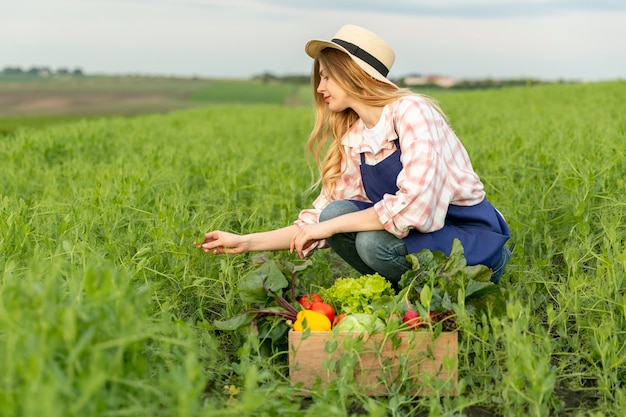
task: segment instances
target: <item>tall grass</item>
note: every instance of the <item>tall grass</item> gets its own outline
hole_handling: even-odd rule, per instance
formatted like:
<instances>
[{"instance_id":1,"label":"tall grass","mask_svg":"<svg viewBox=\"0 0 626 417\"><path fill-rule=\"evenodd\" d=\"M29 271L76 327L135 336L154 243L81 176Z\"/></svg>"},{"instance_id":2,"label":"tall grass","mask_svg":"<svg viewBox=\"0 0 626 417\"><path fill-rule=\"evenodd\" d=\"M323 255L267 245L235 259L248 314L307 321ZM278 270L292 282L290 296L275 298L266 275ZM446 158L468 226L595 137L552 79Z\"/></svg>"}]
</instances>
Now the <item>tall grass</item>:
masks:
<instances>
[{"instance_id":1,"label":"tall grass","mask_svg":"<svg viewBox=\"0 0 626 417\"><path fill-rule=\"evenodd\" d=\"M413 397L401 394L371 398L339 383L326 390L313 390L311 398L297 397L286 376L286 352L267 357L254 337L215 331L212 321L241 311L235 285L252 268L249 255L219 257L203 254L190 244L214 228L243 233L285 226L315 197L305 191L311 181L303 146L313 119L309 108L274 106L216 106L165 115L79 121L42 130L20 129L0 140L0 366L0 414L22 416L91 416L346 415L623 415L626 402L624 387L626 334L624 184L626 135L625 82L551 86L445 94L438 97L470 154L490 198L508 219L517 248L501 284L508 297L507 316L464 323L460 336L459 397ZM300 286L327 285L334 276L353 273L333 256L320 252L313 256L313 266L299 275ZM269 256L298 261L286 252Z\"/></svg>"}]
</instances>

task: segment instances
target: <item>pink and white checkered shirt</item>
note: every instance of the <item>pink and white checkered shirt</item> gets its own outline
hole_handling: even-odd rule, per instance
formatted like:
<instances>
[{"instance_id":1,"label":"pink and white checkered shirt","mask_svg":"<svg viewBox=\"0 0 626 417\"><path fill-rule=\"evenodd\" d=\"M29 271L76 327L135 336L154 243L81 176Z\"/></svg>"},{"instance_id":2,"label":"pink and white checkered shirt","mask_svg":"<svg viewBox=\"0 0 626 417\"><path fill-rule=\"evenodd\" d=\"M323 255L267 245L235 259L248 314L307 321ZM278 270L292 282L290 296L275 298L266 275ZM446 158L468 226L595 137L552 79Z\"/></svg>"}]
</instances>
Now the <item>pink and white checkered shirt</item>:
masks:
<instances>
[{"instance_id":1,"label":"pink and white checkered shirt","mask_svg":"<svg viewBox=\"0 0 626 417\"><path fill-rule=\"evenodd\" d=\"M466 150L446 121L421 96L407 96L385 106L383 112L387 122L386 137L379 152L374 155L363 139L364 123L359 119L341 140L348 158L342 161L342 174L330 199L322 192L313 203L314 208L301 211L295 224L318 223L321 210L333 200L351 200L369 201L363 187L360 172L360 153L364 153L366 164L374 165L395 152L394 140L399 137L400 142L402 169L397 178L398 191L395 195L387 194L374 207L385 229L399 238L405 237L412 228L424 233L438 230L443 227L449 204L471 206L480 203L485 197L484 186L474 171Z\"/></svg>"}]
</instances>

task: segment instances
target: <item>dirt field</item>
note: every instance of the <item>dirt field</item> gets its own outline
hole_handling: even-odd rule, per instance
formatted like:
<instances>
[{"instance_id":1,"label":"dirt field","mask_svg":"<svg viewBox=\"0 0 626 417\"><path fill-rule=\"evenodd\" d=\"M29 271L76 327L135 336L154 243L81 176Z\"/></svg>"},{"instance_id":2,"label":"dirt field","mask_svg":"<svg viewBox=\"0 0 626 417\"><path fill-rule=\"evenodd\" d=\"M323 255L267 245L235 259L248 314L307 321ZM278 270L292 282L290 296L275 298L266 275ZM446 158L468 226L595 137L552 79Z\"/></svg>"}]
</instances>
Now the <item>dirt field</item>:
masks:
<instances>
[{"instance_id":1,"label":"dirt field","mask_svg":"<svg viewBox=\"0 0 626 417\"><path fill-rule=\"evenodd\" d=\"M39 79L5 82L0 80L0 117L33 116L90 115L131 114L162 112L192 107L199 104L188 100L189 95L198 90L211 84L209 80L144 77L87 77L83 78L55 79Z\"/></svg>"}]
</instances>

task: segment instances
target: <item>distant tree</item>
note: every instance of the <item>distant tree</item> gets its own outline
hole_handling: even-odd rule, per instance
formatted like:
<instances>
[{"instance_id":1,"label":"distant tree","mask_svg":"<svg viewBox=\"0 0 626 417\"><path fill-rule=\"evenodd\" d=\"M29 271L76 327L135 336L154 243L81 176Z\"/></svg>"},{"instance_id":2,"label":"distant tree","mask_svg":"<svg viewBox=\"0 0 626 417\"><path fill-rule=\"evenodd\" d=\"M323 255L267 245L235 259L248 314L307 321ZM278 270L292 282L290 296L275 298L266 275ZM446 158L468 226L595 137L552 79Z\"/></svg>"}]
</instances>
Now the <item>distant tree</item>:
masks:
<instances>
[{"instance_id":1,"label":"distant tree","mask_svg":"<svg viewBox=\"0 0 626 417\"><path fill-rule=\"evenodd\" d=\"M23 71L21 67L14 67L8 66L3 69L2 73L6 75L16 75L23 74Z\"/></svg>"},{"instance_id":2,"label":"distant tree","mask_svg":"<svg viewBox=\"0 0 626 417\"><path fill-rule=\"evenodd\" d=\"M310 84L310 75L293 75L277 76L270 72L264 72L264 73L251 77L251 80L255 81L259 81L265 84L272 82L278 82L290 84Z\"/></svg>"},{"instance_id":3,"label":"distant tree","mask_svg":"<svg viewBox=\"0 0 626 417\"><path fill-rule=\"evenodd\" d=\"M409 87L405 84L404 79L407 77L402 77L404 78L394 79L390 80L399 87L402 88Z\"/></svg>"},{"instance_id":4,"label":"distant tree","mask_svg":"<svg viewBox=\"0 0 626 417\"><path fill-rule=\"evenodd\" d=\"M5 75L26 75L31 76L46 77L54 74L64 76L82 77L85 74L81 68L76 68L70 71L68 68L59 68L55 73L47 66L33 66L26 70L25 70L18 66L5 66L0 72L0 74Z\"/></svg>"},{"instance_id":5,"label":"distant tree","mask_svg":"<svg viewBox=\"0 0 626 417\"><path fill-rule=\"evenodd\" d=\"M287 75L280 78L281 81L286 83L293 84L298 84L305 85L310 83L310 76L308 75Z\"/></svg>"},{"instance_id":6,"label":"distant tree","mask_svg":"<svg viewBox=\"0 0 626 417\"><path fill-rule=\"evenodd\" d=\"M267 71L263 73L252 77L253 80L261 81L263 84L267 84L270 82L278 79L275 75L270 72Z\"/></svg>"},{"instance_id":7,"label":"distant tree","mask_svg":"<svg viewBox=\"0 0 626 417\"><path fill-rule=\"evenodd\" d=\"M50 67L44 66L33 66L23 73L32 76L48 76L52 74L53 73Z\"/></svg>"}]
</instances>

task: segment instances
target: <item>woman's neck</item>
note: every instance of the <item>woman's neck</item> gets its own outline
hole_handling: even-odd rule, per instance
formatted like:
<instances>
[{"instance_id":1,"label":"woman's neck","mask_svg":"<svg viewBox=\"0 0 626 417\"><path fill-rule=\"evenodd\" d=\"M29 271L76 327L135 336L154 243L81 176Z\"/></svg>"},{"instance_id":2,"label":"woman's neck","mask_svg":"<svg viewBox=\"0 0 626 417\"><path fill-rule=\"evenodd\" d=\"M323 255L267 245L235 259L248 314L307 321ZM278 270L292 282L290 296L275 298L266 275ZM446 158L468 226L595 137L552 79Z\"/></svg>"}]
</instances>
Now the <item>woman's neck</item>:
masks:
<instances>
[{"instance_id":1,"label":"woman's neck","mask_svg":"<svg viewBox=\"0 0 626 417\"><path fill-rule=\"evenodd\" d=\"M383 111L383 107L378 107L361 104L363 105L355 106L352 109L356 112L367 128L373 128L379 121Z\"/></svg>"}]
</instances>

